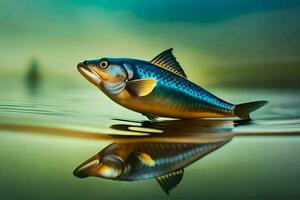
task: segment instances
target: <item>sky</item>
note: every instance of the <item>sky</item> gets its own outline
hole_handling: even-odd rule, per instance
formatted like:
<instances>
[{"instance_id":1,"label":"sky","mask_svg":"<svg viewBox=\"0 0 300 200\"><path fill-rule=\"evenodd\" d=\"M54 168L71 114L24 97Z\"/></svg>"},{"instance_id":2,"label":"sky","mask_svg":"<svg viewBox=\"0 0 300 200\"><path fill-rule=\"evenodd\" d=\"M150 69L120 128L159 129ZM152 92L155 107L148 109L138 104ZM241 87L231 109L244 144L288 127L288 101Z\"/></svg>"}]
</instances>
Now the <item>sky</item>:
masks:
<instances>
[{"instance_id":1,"label":"sky","mask_svg":"<svg viewBox=\"0 0 300 200\"><path fill-rule=\"evenodd\" d=\"M34 0L17 1L13 0L0 0L0 57L1 61L0 72L22 72L26 70L31 59L37 59L47 73L57 73L65 75L75 75L77 63L85 59L104 57L130 57L149 60L162 51L172 47L175 55L185 70L188 76L197 79L202 69L213 67L225 68L229 66L239 66L250 63L298 62L300 53L300 1L290 0L209 0L197 1L185 0L147 1L119 0L113 1L79 0L69 1L47 0L42 1Z\"/></svg>"}]
</instances>

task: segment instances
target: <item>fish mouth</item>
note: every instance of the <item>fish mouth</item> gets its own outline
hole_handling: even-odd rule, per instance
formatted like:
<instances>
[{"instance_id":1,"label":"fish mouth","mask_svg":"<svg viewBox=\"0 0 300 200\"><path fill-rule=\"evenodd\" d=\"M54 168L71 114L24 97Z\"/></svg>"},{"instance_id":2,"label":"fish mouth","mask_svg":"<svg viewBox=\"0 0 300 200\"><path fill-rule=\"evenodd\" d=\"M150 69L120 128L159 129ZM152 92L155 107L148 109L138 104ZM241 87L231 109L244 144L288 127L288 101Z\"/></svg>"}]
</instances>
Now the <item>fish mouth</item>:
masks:
<instances>
[{"instance_id":1,"label":"fish mouth","mask_svg":"<svg viewBox=\"0 0 300 200\"><path fill-rule=\"evenodd\" d=\"M97 154L86 161L80 165L73 171L73 175L79 178L85 178L90 176L93 175L93 172L98 165L100 165L99 156L98 154Z\"/></svg>"},{"instance_id":2,"label":"fish mouth","mask_svg":"<svg viewBox=\"0 0 300 200\"><path fill-rule=\"evenodd\" d=\"M98 87L101 81L101 79L100 75L92 71L88 65L87 65L83 62L82 62L77 65L77 67L78 71L90 82L93 84Z\"/></svg>"}]
</instances>

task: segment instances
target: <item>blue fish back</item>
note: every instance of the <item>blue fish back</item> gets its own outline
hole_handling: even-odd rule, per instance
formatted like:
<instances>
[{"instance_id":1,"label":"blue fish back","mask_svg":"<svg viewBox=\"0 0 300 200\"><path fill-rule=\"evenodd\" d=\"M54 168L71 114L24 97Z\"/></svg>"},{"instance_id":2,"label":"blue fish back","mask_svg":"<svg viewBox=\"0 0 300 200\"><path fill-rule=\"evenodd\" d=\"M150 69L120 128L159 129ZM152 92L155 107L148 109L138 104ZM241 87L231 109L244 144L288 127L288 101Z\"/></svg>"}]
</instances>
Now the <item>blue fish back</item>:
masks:
<instances>
[{"instance_id":1,"label":"blue fish back","mask_svg":"<svg viewBox=\"0 0 300 200\"><path fill-rule=\"evenodd\" d=\"M134 61L134 75L133 79L153 78L157 80L157 87L165 88L169 91L173 91L168 96L174 96L174 98L179 98L188 103L190 99L199 101L199 102L215 108L217 110L224 112L230 112L234 109L234 105L223 100L215 96L203 88L199 86L185 78L168 71L162 68L145 61L139 60L129 60L132 62Z\"/></svg>"}]
</instances>

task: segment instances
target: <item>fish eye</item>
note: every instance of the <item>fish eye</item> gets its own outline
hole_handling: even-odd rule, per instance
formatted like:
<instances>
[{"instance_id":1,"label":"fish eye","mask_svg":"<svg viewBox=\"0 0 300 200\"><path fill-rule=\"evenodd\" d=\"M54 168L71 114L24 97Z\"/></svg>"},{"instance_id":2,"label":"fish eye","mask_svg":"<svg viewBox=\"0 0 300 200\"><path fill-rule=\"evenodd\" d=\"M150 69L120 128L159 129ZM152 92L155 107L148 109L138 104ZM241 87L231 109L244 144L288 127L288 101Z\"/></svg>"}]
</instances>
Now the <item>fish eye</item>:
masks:
<instances>
[{"instance_id":1,"label":"fish eye","mask_svg":"<svg viewBox=\"0 0 300 200\"><path fill-rule=\"evenodd\" d=\"M105 69L107 69L109 65L108 61L101 61L99 64L100 68Z\"/></svg>"}]
</instances>

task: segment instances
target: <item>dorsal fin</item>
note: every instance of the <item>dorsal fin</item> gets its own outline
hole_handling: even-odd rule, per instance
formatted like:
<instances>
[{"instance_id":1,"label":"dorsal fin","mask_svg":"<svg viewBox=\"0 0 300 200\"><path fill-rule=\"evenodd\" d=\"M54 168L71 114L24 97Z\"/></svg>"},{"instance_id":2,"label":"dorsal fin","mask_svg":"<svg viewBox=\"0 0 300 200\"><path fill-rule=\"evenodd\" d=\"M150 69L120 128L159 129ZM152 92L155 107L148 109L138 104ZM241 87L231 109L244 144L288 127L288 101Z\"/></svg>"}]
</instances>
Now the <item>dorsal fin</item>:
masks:
<instances>
[{"instance_id":1,"label":"dorsal fin","mask_svg":"<svg viewBox=\"0 0 300 200\"><path fill-rule=\"evenodd\" d=\"M169 192L170 190L178 185L182 179L184 171L185 170L181 169L170 173L156 178L156 179L163 190L169 195Z\"/></svg>"},{"instance_id":2,"label":"dorsal fin","mask_svg":"<svg viewBox=\"0 0 300 200\"><path fill-rule=\"evenodd\" d=\"M150 63L165 69L174 73L180 76L187 78L187 77L184 71L178 62L177 62L175 57L172 52L173 48L169 48L171 49L166 50L158 55L150 61Z\"/></svg>"}]
</instances>

